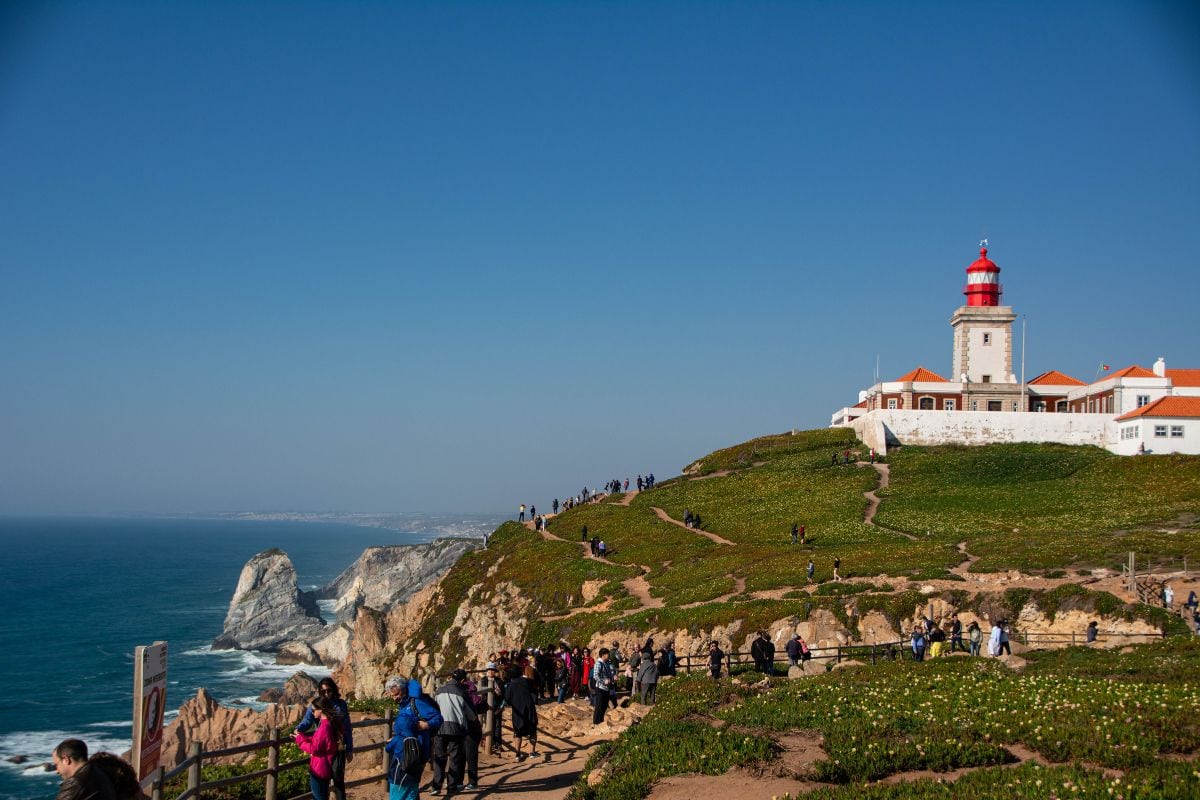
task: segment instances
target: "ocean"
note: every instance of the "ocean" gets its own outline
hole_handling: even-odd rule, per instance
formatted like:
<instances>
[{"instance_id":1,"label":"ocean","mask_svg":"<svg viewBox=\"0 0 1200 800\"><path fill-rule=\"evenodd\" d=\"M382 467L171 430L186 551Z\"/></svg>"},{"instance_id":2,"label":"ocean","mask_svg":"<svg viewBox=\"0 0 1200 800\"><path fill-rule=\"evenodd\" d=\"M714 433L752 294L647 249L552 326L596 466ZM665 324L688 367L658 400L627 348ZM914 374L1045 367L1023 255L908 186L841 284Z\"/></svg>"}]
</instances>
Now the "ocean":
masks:
<instances>
[{"instance_id":1,"label":"ocean","mask_svg":"<svg viewBox=\"0 0 1200 800\"><path fill-rule=\"evenodd\" d=\"M481 536L501 523L503 516L486 514L395 514L368 516L322 515L309 522L291 518L228 519L62 518L0 518L0 589L10 605L9 623L0 628L3 686L8 699L0 702L0 800L39 800L55 796L59 776L42 769L56 743L69 736L84 739L92 750L121 752L130 746L134 647L160 640L168 641L168 722L176 715L174 710L204 686L222 703L254 705L261 690L282 684L298 667L275 665L272 655L238 651L212 651L208 646L219 633L242 566L254 554L274 546L286 551L295 566L301 588L310 589L331 581L370 545L420 543L445 535ZM326 675L328 670L305 668L312 675ZM29 760L21 765L9 760L22 755Z\"/></svg>"}]
</instances>

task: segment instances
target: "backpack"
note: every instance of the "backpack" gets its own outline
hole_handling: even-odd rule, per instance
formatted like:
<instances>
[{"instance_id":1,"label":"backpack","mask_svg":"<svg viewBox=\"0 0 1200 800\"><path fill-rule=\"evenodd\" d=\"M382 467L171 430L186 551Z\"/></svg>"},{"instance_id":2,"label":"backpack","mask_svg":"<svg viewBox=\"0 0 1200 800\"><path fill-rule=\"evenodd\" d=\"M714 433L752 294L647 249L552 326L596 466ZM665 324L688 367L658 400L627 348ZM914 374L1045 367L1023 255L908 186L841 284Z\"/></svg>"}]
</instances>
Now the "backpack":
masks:
<instances>
[{"instance_id":1,"label":"backpack","mask_svg":"<svg viewBox=\"0 0 1200 800\"><path fill-rule=\"evenodd\" d=\"M424 760L420 740L415 736L404 737L401 753L394 753L388 777L391 784L401 784L405 776L419 776L424 767ZM410 698L410 706L418 721L425 721L417 708L415 699Z\"/></svg>"},{"instance_id":2,"label":"backpack","mask_svg":"<svg viewBox=\"0 0 1200 800\"><path fill-rule=\"evenodd\" d=\"M807 661L811 659L811 653L809 648L805 642L801 640L800 645L801 660Z\"/></svg>"}]
</instances>

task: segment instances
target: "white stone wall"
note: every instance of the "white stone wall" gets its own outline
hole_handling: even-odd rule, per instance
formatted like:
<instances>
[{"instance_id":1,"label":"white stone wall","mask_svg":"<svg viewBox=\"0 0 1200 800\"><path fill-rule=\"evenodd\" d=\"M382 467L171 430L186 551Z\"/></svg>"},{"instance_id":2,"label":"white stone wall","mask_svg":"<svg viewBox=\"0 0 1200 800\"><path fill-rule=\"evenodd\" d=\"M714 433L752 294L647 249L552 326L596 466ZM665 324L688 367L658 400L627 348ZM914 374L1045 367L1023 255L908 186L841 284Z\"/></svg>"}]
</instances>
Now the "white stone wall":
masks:
<instances>
[{"instance_id":1,"label":"white stone wall","mask_svg":"<svg viewBox=\"0 0 1200 800\"><path fill-rule=\"evenodd\" d=\"M888 443L923 445L955 444L976 445L1011 442L1057 443L1106 447L1109 443L1108 427L1112 420L1111 414L1040 414L1017 412L1002 412L875 410L853 421L852 425L860 441L885 453Z\"/></svg>"}]
</instances>

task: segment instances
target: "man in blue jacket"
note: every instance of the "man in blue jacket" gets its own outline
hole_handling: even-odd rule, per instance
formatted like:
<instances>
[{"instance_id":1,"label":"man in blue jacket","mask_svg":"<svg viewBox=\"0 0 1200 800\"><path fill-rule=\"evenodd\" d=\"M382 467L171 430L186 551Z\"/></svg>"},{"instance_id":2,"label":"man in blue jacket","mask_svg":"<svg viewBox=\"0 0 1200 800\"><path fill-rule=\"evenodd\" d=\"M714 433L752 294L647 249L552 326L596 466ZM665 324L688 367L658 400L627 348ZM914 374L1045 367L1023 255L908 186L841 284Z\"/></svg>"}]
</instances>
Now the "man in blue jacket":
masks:
<instances>
[{"instance_id":1,"label":"man in blue jacket","mask_svg":"<svg viewBox=\"0 0 1200 800\"><path fill-rule=\"evenodd\" d=\"M391 739L385 748L389 755L388 779L389 783L389 800L418 800L421 776L431 753L431 734L441 726L443 719L436 705L421 695L421 686L418 680L405 680L396 675L386 680L385 690L399 705ZM405 739L415 737L419 743L422 759L417 766L407 771L401 769Z\"/></svg>"}]
</instances>

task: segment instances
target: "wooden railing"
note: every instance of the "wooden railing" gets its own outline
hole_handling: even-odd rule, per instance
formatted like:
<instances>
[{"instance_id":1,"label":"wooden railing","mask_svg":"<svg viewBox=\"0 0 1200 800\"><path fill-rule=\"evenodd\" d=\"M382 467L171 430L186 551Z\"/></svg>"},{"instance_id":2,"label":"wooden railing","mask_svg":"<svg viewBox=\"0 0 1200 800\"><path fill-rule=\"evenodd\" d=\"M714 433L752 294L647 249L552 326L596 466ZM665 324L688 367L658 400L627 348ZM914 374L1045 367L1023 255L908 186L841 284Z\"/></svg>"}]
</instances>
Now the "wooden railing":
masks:
<instances>
[{"instance_id":1,"label":"wooden railing","mask_svg":"<svg viewBox=\"0 0 1200 800\"><path fill-rule=\"evenodd\" d=\"M279 764L281 748L288 740L281 736L281 728L274 728L269 739L224 749L204 751L199 743L191 743L188 758L169 771L159 768L142 784L153 800L163 800L166 783L186 773L186 788L172 800L199 800L203 791L227 787L261 778L265 779L264 800L280 800L278 794L279 776L287 771L308 766L309 756ZM848 660L868 661L874 665L882 660L905 660L913 657L909 639L884 642L810 648L810 660L838 663ZM202 781L201 769L205 762L267 750L266 768L215 780ZM1026 645L1072 645L1086 643L1086 634L1015 631L1010 636ZM389 740L394 718L394 710L388 707L383 718L367 719L352 723L353 729L364 729L384 725L386 733L382 741L354 747L353 754L383 750ZM693 672L708 673L708 654L686 655L678 657L677 671L688 675ZM750 651L734 651L724 655L723 674L730 674L734 668L755 665ZM387 761L385 757L380 772L345 783L347 789L383 780L386 791ZM1121 634L1099 633L1096 638L1102 641L1110 638L1156 640L1164 638L1167 634ZM777 673L784 673L791 660L777 652L774 664ZM306 792L285 800L307 800L313 796ZM492 730L490 712L485 729L485 735ZM987 646L987 634L981 645Z\"/></svg>"},{"instance_id":2,"label":"wooden railing","mask_svg":"<svg viewBox=\"0 0 1200 800\"><path fill-rule=\"evenodd\" d=\"M281 728L273 728L271 738L234 747L204 752L199 742L190 744L188 757L169 772L160 767L143 784L143 788L149 790L151 800L163 800L166 783L186 772L186 788L173 800L199 800L203 791L227 787L261 778L265 779L265 800L278 800L278 780L280 775L290 770L308 766L309 759L307 755L283 764L279 762L282 745L290 741L281 736ZM201 770L204 762L267 750L267 766L262 769L209 781L201 781ZM362 720L351 724L353 729L364 729L383 725L388 734L379 742L354 747L353 754L359 754L383 749L388 742L393 721L393 710L388 708L383 718ZM386 781L387 758L379 773L345 783L347 789L378 781ZM288 800L303 800L313 797L309 791Z\"/></svg>"}]
</instances>

